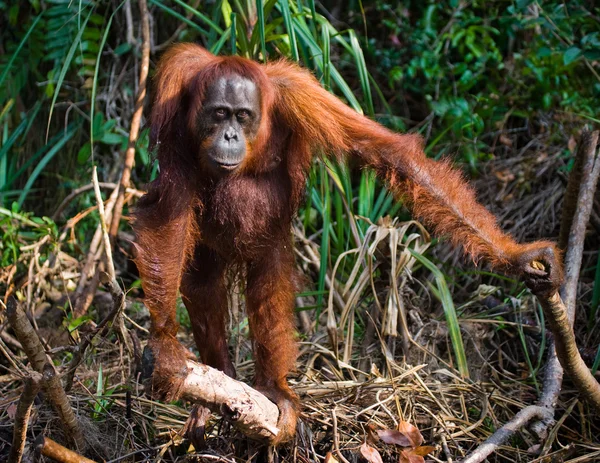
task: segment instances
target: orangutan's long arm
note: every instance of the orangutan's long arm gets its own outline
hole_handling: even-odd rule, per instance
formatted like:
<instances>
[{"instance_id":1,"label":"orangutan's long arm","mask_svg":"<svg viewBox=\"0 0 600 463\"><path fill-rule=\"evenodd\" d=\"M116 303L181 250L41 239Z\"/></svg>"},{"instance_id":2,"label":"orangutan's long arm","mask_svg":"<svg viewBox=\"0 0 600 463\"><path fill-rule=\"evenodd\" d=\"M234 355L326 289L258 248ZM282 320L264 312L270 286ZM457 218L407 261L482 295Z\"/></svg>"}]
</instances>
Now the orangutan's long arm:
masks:
<instances>
[{"instance_id":1,"label":"orangutan's long arm","mask_svg":"<svg viewBox=\"0 0 600 463\"><path fill-rule=\"evenodd\" d=\"M321 87L310 73L291 63L278 62L267 66L267 73L277 89L276 107L289 124L301 134L299 138L307 140L314 150L321 150L339 157L346 153L358 158L363 165L374 169L379 177L385 180L396 196L404 198L411 207L415 215L440 235L447 235L455 245L461 245L475 262L483 258L499 271L522 276L531 287L542 292L556 290L562 281L562 268L559 251L553 243L546 241L520 244L499 229L494 216L476 200L475 192L465 181L460 172L452 168L448 161L435 161L427 158L423 150L421 138L417 135L394 133L377 123L357 113ZM546 272L531 266L533 261L541 261L546 264Z\"/></svg>"}]
</instances>

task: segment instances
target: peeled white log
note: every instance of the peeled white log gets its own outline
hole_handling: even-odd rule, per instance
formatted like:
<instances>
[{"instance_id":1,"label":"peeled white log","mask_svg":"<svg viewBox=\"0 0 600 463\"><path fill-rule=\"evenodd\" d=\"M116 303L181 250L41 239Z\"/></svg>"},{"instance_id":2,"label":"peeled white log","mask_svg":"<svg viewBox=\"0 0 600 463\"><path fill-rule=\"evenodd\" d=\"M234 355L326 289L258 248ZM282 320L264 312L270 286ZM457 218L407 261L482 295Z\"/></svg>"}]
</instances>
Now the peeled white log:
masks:
<instances>
[{"instance_id":1,"label":"peeled white log","mask_svg":"<svg viewBox=\"0 0 600 463\"><path fill-rule=\"evenodd\" d=\"M187 360L188 373L180 392L182 398L206 407L212 411L221 415L247 436L254 439L265 441L273 440L278 433L277 423L279 412L277 406L262 394L249 386L228 376L223 372L203 364Z\"/></svg>"}]
</instances>

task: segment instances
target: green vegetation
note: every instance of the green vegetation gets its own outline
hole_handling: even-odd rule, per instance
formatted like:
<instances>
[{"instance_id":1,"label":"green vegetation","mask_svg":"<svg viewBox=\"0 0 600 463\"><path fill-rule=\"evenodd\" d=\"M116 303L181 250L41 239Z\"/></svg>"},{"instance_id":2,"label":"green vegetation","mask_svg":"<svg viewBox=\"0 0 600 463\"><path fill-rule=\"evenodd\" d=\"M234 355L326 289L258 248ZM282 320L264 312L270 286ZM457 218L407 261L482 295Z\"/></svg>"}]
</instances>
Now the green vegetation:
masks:
<instances>
[{"instance_id":1,"label":"green vegetation","mask_svg":"<svg viewBox=\"0 0 600 463\"><path fill-rule=\"evenodd\" d=\"M198 42L215 54L236 54L261 61L285 58L299 62L315 74L322 85L359 111L394 129L422 133L428 155L437 158L451 156L472 179L492 183L502 174L517 180L498 180L483 201L503 206L548 185L547 177L568 171L573 154L569 141L583 125L600 123L600 7L586 1L477 0L405 1L224 0L199 1L147 0L152 20L151 60L153 64L170 42ZM44 262L60 251L83 261L98 222L92 190L74 197L62 212L51 220L59 204L72 191L89 183L93 164L97 166L102 182L118 183L137 93L141 50L137 2L86 0L33 0L18 2L0 1L0 266L0 294L22 290L11 285L28 275L27 247L47 237L40 250ZM470 316L452 298L466 301L481 283L504 288L493 293L502 307L517 308L519 327L514 329L519 366L526 372L522 380L538 388L546 338L541 312L528 301L521 283L464 265L461 270L441 247L431 246L428 234L418 225L407 225L410 215L370 173L327 160L316 162L309 177L306 197L294 229L298 244L312 249L314 260L298 262L307 276L298 311L310 311L310 317L345 342L343 362L351 362L361 355L354 347L370 336L393 351L395 335L406 336L405 291L447 328L448 350L438 364L455 367L465 379L472 375L461 318ZM600 266L598 237L592 237L583 275L591 289L581 297L589 307L585 336L594 341L600 303ZM140 189L156 176L158 166L148 147L148 133L143 127L136 146L132 183ZM556 235L560 191L548 189L545 226L530 231L526 220L512 231L520 236ZM97 398L92 417L97 420L115 401L106 373L99 369L95 387ZM512 329L506 312L479 304L479 319L487 318L497 331ZM536 157L551 154L554 164L538 179L524 153L533 145ZM139 283L123 262L118 262L125 286L139 296ZM525 311L542 330L534 347L529 340ZM371 316L381 311L381 320L397 317L399 327L372 326ZM592 341L594 372L600 365L600 351ZM499 160L508 160L506 171L489 165ZM501 217L510 227L516 222L508 211ZM177 313L182 325L190 325L186 312ZM408 291L404 284L413 277L419 282ZM503 188L511 190L504 199L494 193ZM130 234L129 224L123 220L121 230ZM247 334L246 324L233 327ZM333 297L337 290L345 305ZM487 417L485 426L496 426Z\"/></svg>"}]
</instances>

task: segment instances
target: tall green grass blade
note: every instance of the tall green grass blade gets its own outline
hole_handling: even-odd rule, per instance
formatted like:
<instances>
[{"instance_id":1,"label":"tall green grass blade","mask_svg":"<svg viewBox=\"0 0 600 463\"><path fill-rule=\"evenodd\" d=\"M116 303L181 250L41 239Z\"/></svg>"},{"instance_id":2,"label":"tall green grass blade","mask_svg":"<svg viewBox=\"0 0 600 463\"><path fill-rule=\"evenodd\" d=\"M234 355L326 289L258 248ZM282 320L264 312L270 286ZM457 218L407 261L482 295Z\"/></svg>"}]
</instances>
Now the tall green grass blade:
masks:
<instances>
[{"instance_id":1,"label":"tall green grass blade","mask_svg":"<svg viewBox=\"0 0 600 463\"><path fill-rule=\"evenodd\" d=\"M221 9L223 0L217 0L214 5L211 16L211 20L214 24L218 25L219 22L222 17ZM216 43L217 31L215 28L211 28L209 33L208 42L212 46ZM224 32L227 32L228 28L226 26Z\"/></svg>"},{"instance_id":2,"label":"tall green grass blade","mask_svg":"<svg viewBox=\"0 0 600 463\"><path fill-rule=\"evenodd\" d=\"M239 13L237 14L240 15L240 20L236 21L236 31L238 46L237 50L237 54L244 56L248 58L252 58L254 54L254 50L246 34L245 27L246 22L242 21L243 16Z\"/></svg>"},{"instance_id":3,"label":"tall green grass blade","mask_svg":"<svg viewBox=\"0 0 600 463\"><path fill-rule=\"evenodd\" d=\"M204 36L208 36L209 34L208 30L204 29L196 23L187 18L171 8L167 6L158 0L148 0L153 4L157 6L172 16L191 27Z\"/></svg>"},{"instance_id":4,"label":"tall green grass blade","mask_svg":"<svg viewBox=\"0 0 600 463\"><path fill-rule=\"evenodd\" d=\"M319 296L317 298L318 314L320 311L323 306L323 295L325 290L328 265L329 249L330 240L329 239L331 224L331 201L329 179L324 164L320 164L319 167L321 194L324 203L322 213L323 225L320 252L320 267L318 285Z\"/></svg>"},{"instance_id":5,"label":"tall green grass blade","mask_svg":"<svg viewBox=\"0 0 600 463\"><path fill-rule=\"evenodd\" d=\"M311 169L308 180L308 191L310 192L307 196L306 204L304 206L304 212L303 227L306 233L308 233L310 223L311 219L311 212L313 204L313 194L318 194L315 187L316 181L315 170Z\"/></svg>"},{"instance_id":6,"label":"tall green grass blade","mask_svg":"<svg viewBox=\"0 0 600 463\"><path fill-rule=\"evenodd\" d=\"M48 138L53 111L63 82L72 60L75 52L77 49L86 26L94 10L92 7L89 12L77 34L66 56L58 78L56 84L50 108L46 133L46 141Z\"/></svg>"},{"instance_id":7,"label":"tall green grass blade","mask_svg":"<svg viewBox=\"0 0 600 463\"><path fill-rule=\"evenodd\" d=\"M235 9L239 15L240 17L240 21L244 24L248 24L250 23L249 18L247 13L249 9L243 7L239 0L233 0L234 6L235 4Z\"/></svg>"},{"instance_id":8,"label":"tall green grass blade","mask_svg":"<svg viewBox=\"0 0 600 463\"><path fill-rule=\"evenodd\" d=\"M458 370L464 378L469 378L469 373L464 346L456 312L451 295L443 274L429 259L409 248L408 249L412 256L429 270L434 276L439 294L439 297L443 307L456 360Z\"/></svg>"},{"instance_id":9,"label":"tall green grass blade","mask_svg":"<svg viewBox=\"0 0 600 463\"><path fill-rule=\"evenodd\" d=\"M528 370L529 370L529 375L533 381L534 385L536 389L537 393L539 393L539 384L536 377L534 368L529 351L527 347L527 343L526 336L524 332L522 323L518 323L518 327L519 337L521 344L522 350L524 354Z\"/></svg>"},{"instance_id":10,"label":"tall green grass blade","mask_svg":"<svg viewBox=\"0 0 600 463\"><path fill-rule=\"evenodd\" d=\"M3 156L0 160L0 192L6 188L7 176L7 158ZM8 133L8 120L3 125L2 138L1 143L3 147L6 144L9 138ZM0 204L3 204L3 199L0 195Z\"/></svg>"},{"instance_id":11,"label":"tall green grass blade","mask_svg":"<svg viewBox=\"0 0 600 463\"><path fill-rule=\"evenodd\" d=\"M358 71L359 79L362 88L364 100L367 107L367 114L372 117L374 116L374 107L371 94L369 74L366 65L363 53L357 38L356 34L353 30L349 30L349 35L354 57L356 62L356 67Z\"/></svg>"},{"instance_id":12,"label":"tall green grass blade","mask_svg":"<svg viewBox=\"0 0 600 463\"><path fill-rule=\"evenodd\" d=\"M211 47L209 51L214 54L217 55L219 54L224 45L230 37L231 31L231 29L227 29L221 36L217 42Z\"/></svg>"},{"instance_id":13,"label":"tall green grass blade","mask_svg":"<svg viewBox=\"0 0 600 463\"><path fill-rule=\"evenodd\" d=\"M375 221L381 216L380 212L383 208L388 197L387 191L385 188L381 188L370 213L369 217L371 221Z\"/></svg>"},{"instance_id":14,"label":"tall green grass blade","mask_svg":"<svg viewBox=\"0 0 600 463\"><path fill-rule=\"evenodd\" d=\"M90 105L90 141L92 157L94 156L94 138L93 140L94 129L93 125L95 110L95 102L96 98L98 77L102 53L115 15L125 3L127 0L123 0L117 7L110 16L100 43L99 49L97 55L93 78Z\"/></svg>"},{"instance_id":15,"label":"tall green grass blade","mask_svg":"<svg viewBox=\"0 0 600 463\"><path fill-rule=\"evenodd\" d=\"M235 12L232 12L231 15L230 38L231 55L236 55L237 53L237 33L236 29L237 25L237 17Z\"/></svg>"},{"instance_id":16,"label":"tall green grass blade","mask_svg":"<svg viewBox=\"0 0 600 463\"><path fill-rule=\"evenodd\" d=\"M347 221L344 218L344 210L342 196L336 188L333 193L333 202L335 211L336 227L336 238L335 242L336 246L336 252L338 255L344 252L345 242L344 238L348 235L345 233ZM343 270L344 264L339 272L343 274Z\"/></svg>"},{"instance_id":17,"label":"tall green grass blade","mask_svg":"<svg viewBox=\"0 0 600 463\"><path fill-rule=\"evenodd\" d=\"M44 12L42 11L35 19L32 24L27 31L17 48L13 53L6 66L3 72L0 76L0 87L2 86L13 64L24 45L27 41L29 37L43 16Z\"/></svg>"},{"instance_id":18,"label":"tall green grass blade","mask_svg":"<svg viewBox=\"0 0 600 463\"><path fill-rule=\"evenodd\" d=\"M361 106L348 85L334 65L331 65L331 78L348 102L351 107L361 114L363 113ZM315 39L311 36L309 31L302 25L302 23L294 18L294 25L299 39L306 44L313 57L321 57L322 51ZM322 60L315 60L319 69L322 65Z\"/></svg>"},{"instance_id":19,"label":"tall green grass blade","mask_svg":"<svg viewBox=\"0 0 600 463\"><path fill-rule=\"evenodd\" d=\"M29 115L23 119L23 120L13 131L9 137L5 140L0 148L0 160L4 158L7 154L9 150L21 135L25 136L31 127L31 123L38 113L41 107L42 103L41 101L36 102Z\"/></svg>"},{"instance_id":20,"label":"tall green grass blade","mask_svg":"<svg viewBox=\"0 0 600 463\"><path fill-rule=\"evenodd\" d=\"M359 190L358 207L358 214L365 217L370 217L373 208L376 180L375 173L370 170L365 170L361 172L361 178Z\"/></svg>"},{"instance_id":21,"label":"tall green grass blade","mask_svg":"<svg viewBox=\"0 0 600 463\"><path fill-rule=\"evenodd\" d=\"M317 15L316 12L315 4L314 0L308 0L311 16L310 26L313 37L317 37L316 22Z\"/></svg>"},{"instance_id":22,"label":"tall green grass blade","mask_svg":"<svg viewBox=\"0 0 600 463\"><path fill-rule=\"evenodd\" d=\"M217 23L210 18L200 12L196 9L188 5L181 0L172 0L176 3L203 21L207 25L209 26L211 31L213 31L218 34L223 34L223 31Z\"/></svg>"},{"instance_id":23,"label":"tall green grass blade","mask_svg":"<svg viewBox=\"0 0 600 463\"><path fill-rule=\"evenodd\" d=\"M42 158L29 177L17 201L19 209L20 209L30 191L33 184L46 166L58 152L73 136L79 128L79 124L73 124L67 130L62 139L48 151L44 157ZM84 22L84 27L89 17Z\"/></svg>"},{"instance_id":24,"label":"tall green grass blade","mask_svg":"<svg viewBox=\"0 0 600 463\"><path fill-rule=\"evenodd\" d=\"M35 154L25 161L25 162L17 171L13 173L9 173L8 181L6 185L9 186L13 185L16 180L25 172L41 157L42 157L47 150L61 139L64 135L63 133L59 133L50 139L50 141L44 146L38 150Z\"/></svg>"},{"instance_id":25,"label":"tall green grass blade","mask_svg":"<svg viewBox=\"0 0 600 463\"><path fill-rule=\"evenodd\" d=\"M266 50L265 27L264 6L262 0L256 0L256 4L258 19L257 25L259 33L262 60L266 62L267 58Z\"/></svg>"},{"instance_id":26,"label":"tall green grass blade","mask_svg":"<svg viewBox=\"0 0 600 463\"><path fill-rule=\"evenodd\" d=\"M0 122L2 122L5 117L10 113L10 111L14 105L14 98L10 98L6 103L0 112Z\"/></svg>"},{"instance_id":27,"label":"tall green grass blade","mask_svg":"<svg viewBox=\"0 0 600 463\"><path fill-rule=\"evenodd\" d=\"M329 31L325 27L321 28L322 44L322 50L323 58L322 62L323 72L323 84L326 89L330 89L331 85L331 77L330 46L330 38Z\"/></svg>"},{"instance_id":28,"label":"tall green grass blade","mask_svg":"<svg viewBox=\"0 0 600 463\"><path fill-rule=\"evenodd\" d=\"M278 4L284 20L285 27L288 33L288 37L291 55L291 58L295 61L299 61L298 46L292 20L292 14L290 9L289 0L280 0Z\"/></svg>"}]
</instances>

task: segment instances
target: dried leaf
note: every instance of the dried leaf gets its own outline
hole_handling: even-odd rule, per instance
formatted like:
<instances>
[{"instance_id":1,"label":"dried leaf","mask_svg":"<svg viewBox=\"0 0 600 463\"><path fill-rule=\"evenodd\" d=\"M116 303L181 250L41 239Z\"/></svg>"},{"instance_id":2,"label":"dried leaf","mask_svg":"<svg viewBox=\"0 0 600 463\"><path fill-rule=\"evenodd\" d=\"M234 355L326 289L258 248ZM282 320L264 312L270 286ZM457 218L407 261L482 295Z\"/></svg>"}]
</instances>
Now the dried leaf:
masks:
<instances>
[{"instance_id":1,"label":"dried leaf","mask_svg":"<svg viewBox=\"0 0 600 463\"><path fill-rule=\"evenodd\" d=\"M421 446L411 450L413 451L415 455L423 456L423 457L431 453L435 450L435 446Z\"/></svg>"},{"instance_id":2,"label":"dried leaf","mask_svg":"<svg viewBox=\"0 0 600 463\"><path fill-rule=\"evenodd\" d=\"M393 444L405 447L412 447L412 442L410 438L400 431L387 429L377 430L377 434L382 441L387 444Z\"/></svg>"},{"instance_id":3,"label":"dried leaf","mask_svg":"<svg viewBox=\"0 0 600 463\"><path fill-rule=\"evenodd\" d=\"M380 440L378 436L378 432L380 432L371 424L367 424L366 431L367 429L366 441L367 443L372 444L376 444Z\"/></svg>"},{"instance_id":4,"label":"dried leaf","mask_svg":"<svg viewBox=\"0 0 600 463\"><path fill-rule=\"evenodd\" d=\"M409 423L405 421L401 421L398 426L398 431L405 435L410 441L410 447L414 448L420 446L424 440L420 432L416 427Z\"/></svg>"},{"instance_id":5,"label":"dried leaf","mask_svg":"<svg viewBox=\"0 0 600 463\"><path fill-rule=\"evenodd\" d=\"M424 463L424 459L423 456L417 455L414 453L414 449L403 449L400 454L400 457L399 462L402 463Z\"/></svg>"},{"instance_id":6,"label":"dried leaf","mask_svg":"<svg viewBox=\"0 0 600 463\"><path fill-rule=\"evenodd\" d=\"M382 458L378 450L372 447L365 442L361 445L360 450L361 455L370 463L383 463Z\"/></svg>"},{"instance_id":7,"label":"dried leaf","mask_svg":"<svg viewBox=\"0 0 600 463\"><path fill-rule=\"evenodd\" d=\"M332 452L328 452L325 457L324 463L338 463L338 460L333 456Z\"/></svg>"}]
</instances>

